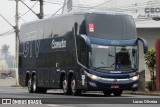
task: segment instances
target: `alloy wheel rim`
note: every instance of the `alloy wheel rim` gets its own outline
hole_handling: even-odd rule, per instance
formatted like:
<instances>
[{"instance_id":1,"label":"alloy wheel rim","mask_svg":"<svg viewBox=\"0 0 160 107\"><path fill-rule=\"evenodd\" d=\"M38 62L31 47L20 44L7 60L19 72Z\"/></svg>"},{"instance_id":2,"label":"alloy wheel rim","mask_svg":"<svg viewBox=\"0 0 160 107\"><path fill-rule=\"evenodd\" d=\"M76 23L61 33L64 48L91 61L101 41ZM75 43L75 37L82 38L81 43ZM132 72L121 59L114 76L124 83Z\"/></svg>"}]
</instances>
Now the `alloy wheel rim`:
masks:
<instances>
[{"instance_id":1,"label":"alloy wheel rim","mask_svg":"<svg viewBox=\"0 0 160 107\"><path fill-rule=\"evenodd\" d=\"M34 80L33 85L33 90L36 91L36 80Z\"/></svg>"},{"instance_id":2,"label":"alloy wheel rim","mask_svg":"<svg viewBox=\"0 0 160 107\"><path fill-rule=\"evenodd\" d=\"M28 82L28 90L31 90L31 78Z\"/></svg>"},{"instance_id":3,"label":"alloy wheel rim","mask_svg":"<svg viewBox=\"0 0 160 107\"><path fill-rule=\"evenodd\" d=\"M63 82L63 91L66 92L67 92L67 81L65 79Z\"/></svg>"},{"instance_id":4,"label":"alloy wheel rim","mask_svg":"<svg viewBox=\"0 0 160 107\"><path fill-rule=\"evenodd\" d=\"M75 80L76 79L72 80L71 85L72 93L75 93Z\"/></svg>"}]
</instances>

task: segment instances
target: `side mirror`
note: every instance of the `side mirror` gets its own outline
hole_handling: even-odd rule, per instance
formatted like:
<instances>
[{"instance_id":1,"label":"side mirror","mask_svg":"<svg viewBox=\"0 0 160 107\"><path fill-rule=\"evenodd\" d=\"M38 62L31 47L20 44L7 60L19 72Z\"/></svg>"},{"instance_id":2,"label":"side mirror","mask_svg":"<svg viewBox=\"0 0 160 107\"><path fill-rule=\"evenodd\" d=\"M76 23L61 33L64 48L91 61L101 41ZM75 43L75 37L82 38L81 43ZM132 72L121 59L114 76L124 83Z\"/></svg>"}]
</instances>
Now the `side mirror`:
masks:
<instances>
[{"instance_id":1,"label":"side mirror","mask_svg":"<svg viewBox=\"0 0 160 107\"><path fill-rule=\"evenodd\" d=\"M140 37L137 39L137 42L140 41L143 43L144 53L145 55L147 53L148 49L148 44L146 40Z\"/></svg>"}]
</instances>

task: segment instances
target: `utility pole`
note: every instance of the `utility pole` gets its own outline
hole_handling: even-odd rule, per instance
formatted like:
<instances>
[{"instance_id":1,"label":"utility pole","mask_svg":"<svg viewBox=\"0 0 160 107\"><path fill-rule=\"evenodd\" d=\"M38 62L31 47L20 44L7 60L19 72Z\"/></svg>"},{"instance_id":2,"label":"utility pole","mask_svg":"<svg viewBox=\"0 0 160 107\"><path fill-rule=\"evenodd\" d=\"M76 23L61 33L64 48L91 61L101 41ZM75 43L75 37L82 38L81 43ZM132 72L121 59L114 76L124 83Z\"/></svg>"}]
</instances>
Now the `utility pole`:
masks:
<instances>
[{"instance_id":1,"label":"utility pole","mask_svg":"<svg viewBox=\"0 0 160 107\"><path fill-rule=\"evenodd\" d=\"M19 59L18 61L19 46L19 38L18 40L19 32L19 22L18 24L19 20L18 9L19 6L18 5L19 0L14 0L16 3L16 7L15 20L15 26L14 26L6 19L1 15L0 16L9 24L14 28L15 34L15 61L16 75L16 85L19 85L19 83L18 80L19 82L18 77L18 63Z\"/></svg>"},{"instance_id":2,"label":"utility pole","mask_svg":"<svg viewBox=\"0 0 160 107\"><path fill-rule=\"evenodd\" d=\"M66 0L64 0L62 11L61 15L62 14L64 13L64 9L66 4ZM67 2L68 2L68 1L67 0Z\"/></svg>"},{"instance_id":3,"label":"utility pole","mask_svg":"<svg viewBox=\"0 0 160 107\"><path fill-rule=\"evenodd\" d=\"M44 14L43 5L43 0L39 0L40 4L40 9L39 18L42 19L44 18Z\"/></svg>"},{"instance_id":4,"label":"utility pole","mask_svg":"<svg viewBox=\"0 0 160 107\"><path fill-rule=\"evenodd\" d=\"M15 66L16 64L16 85L19 85L19 83L18 80L19 82L18 77L19 79L18 74L18 68L19 56L18 58L19 54L18 56L19 50L19 16L18 9L19 5L18 4L19 0L15 0L16 2L16 7L15 20L15 46L16 50L15 51L16 62Z\"/></svg>"},{"instance_id":5,"label":"utility pole","mask_svg":"<svg viewBox=\"0 0 160 107\"><path fill-rule=\"evenodd\" d=\"M38 14L35 15L37 15L39 19L43 19L44 17L44 11L43 7L44 3L43 2L45 1L41 0L30 0L33 1L39 1L40 5L40 13ZM21 2L25 5L35 14L36 13L28 7L22 0Z\"/></svg>"},{"instance_id":6,"label":"utility pole","mask_svg":"<svg viewBox=\"0 0 160 107\"><path fill-rule=\"evenodd\" d=\"M19 22L18 24L19 20L18 9L18 4L19 0L15 0L16 4L16 8L15 21L15 26L14 26L6 19L0 14L1 17L10 25L14 28L15 36L15 63L16 73L15 71L16 77L16 85L19 85L18 80L19 82L18 77L18 63L19 59L18 58L19 54L18 56L19 52L19 37L18 39L19 33Z\"/></svg>"}]
</instances>

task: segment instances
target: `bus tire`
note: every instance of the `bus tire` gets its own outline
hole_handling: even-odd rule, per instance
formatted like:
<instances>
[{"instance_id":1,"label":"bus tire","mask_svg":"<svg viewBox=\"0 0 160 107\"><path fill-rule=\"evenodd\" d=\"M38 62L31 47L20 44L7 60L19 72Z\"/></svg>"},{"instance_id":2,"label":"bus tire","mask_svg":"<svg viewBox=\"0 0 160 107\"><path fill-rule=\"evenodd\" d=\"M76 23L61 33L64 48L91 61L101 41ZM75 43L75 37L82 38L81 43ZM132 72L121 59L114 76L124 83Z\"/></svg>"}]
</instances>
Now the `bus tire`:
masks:
<instances>
[{"instance_id":1,"label":"bus tire","mask_svg":"<svg viewBox=\"0 0 160 107\"><path fill-rule=\"evenodd\" d=\"M37 84L37 79L35 74L33 77L33 83L32 88L33 86L33 91L34 93L38 93Z\"/></svg>"},{"instance_id":2,"label":"bus tire","mask_svg":"<svg viewBox=\"0 0 160 107\"><path fill-rule=\"evenodd\" d=\"M31 77L29 80L28 78L28 89L29 93L33 93L33 82Z\"/></svg>"},{"instance_id":3,"label":"bus tire","mask_svg":"<svg viewBox=\"0 0 160 107\"><path fill-rule=\"evenodd\" d=\"M76 85L75 81L76 81L74 77L75 76L72 76L71 81L71 91L72 95L78 96L81 95L81 90L76 89Z\"/></svg>"},{"instance_id":4,"label":"bus tire","mask_svg":"<svg viewBox=\"0 0 160 107\"><path fill-rule=\"evenodd\" d=\"M103 92L105 96L111 96L112 92L111 90L104 90Z\"/></svg>"},{"instance_id":5,"label":"bus tire","mask_svg":"<svg viewBox=\"0 0 160 107\"><path fill-rule=\"evenodd\" d=\"M1 78L4 79L6 79L6 76L1 74Z\"/></svg>"},{"instance_id":6,"label":"bus tire","mask_svg":"<svg viewBox=\"0 0 160 107\"><path fill-rule=\"evenodd\" d=\"M65 76L64 75L62 84L63 88L63 91L65 95L70 95L69 83L68 82Z\"/></svg>"},{"instance_id":7,"label":"bus tire","mask_svg":"<svg viewBox=\"0 0 160 107\"><path fill-rule=\"evenodd\" d=\"M121 96L121 95L123 91L124 90L114 90L113 92L114 96Z\"/></svg>"}]
</instances>

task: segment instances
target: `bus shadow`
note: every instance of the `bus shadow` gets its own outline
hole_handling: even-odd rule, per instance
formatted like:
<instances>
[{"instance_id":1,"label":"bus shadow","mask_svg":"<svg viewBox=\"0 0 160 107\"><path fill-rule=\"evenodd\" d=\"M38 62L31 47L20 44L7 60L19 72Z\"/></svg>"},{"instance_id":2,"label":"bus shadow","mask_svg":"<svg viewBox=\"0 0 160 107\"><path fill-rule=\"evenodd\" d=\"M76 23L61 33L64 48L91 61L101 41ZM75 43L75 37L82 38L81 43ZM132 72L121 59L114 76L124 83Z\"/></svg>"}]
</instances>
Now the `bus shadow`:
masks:
<instances>
[{"instance_id":1,"label":"bus shadow","mask_svg":"<svg viewBox=\"0 0 160 107\"><path fill-rule=\"evenodd\" d=\"M131 97L126 95L124 96L123 95L122 93L122 96L114 96L113 94L109 96L106 96L102 94L96 94L98 93L94 94L95 93L91 94L89 93L85 93L80 95L83 97L107 97L105 98L110 97L116 97L117 98L118 97Z\"/></svg>"},{"instance_id":2,"label":"bus shadow","mask_svg":"<svg viewBox=\"0 0 160 107\"><path fill-rule=\"evenodd\" d=\"M110 97L114 97L112 98L117 97L115 98L120 97L120 98L125 97L131 97L126 95L124 97L123 93L122 96L114 96L113 94L109 96L106 96L101 93L82 93L82 94L78 96L68 95L63 94L65 93L58 92L60 93L56 92L58 93L54 92L55 93L52 92L48 92L50 93L45 93L49 95L54 95L67 96L80 97L87 97L85 98L90 97L107 97L105 98Z\"/></svg>"}]
</instances>

